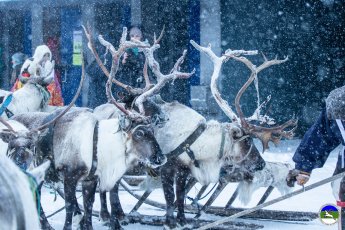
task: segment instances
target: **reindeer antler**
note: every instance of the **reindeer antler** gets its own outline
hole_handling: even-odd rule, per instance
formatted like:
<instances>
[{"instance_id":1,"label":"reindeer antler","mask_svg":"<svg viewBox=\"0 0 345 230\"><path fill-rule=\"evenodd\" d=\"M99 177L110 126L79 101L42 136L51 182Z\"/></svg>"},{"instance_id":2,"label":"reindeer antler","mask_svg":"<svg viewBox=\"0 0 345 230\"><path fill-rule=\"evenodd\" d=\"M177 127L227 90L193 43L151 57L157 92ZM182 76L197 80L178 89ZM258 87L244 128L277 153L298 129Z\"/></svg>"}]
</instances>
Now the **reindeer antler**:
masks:
<instances>
[{"instance_id":1,"label":"reindeer antler","mask_svg":"<svg viewBox=\"0 0 345 230\"><path fill-rule=\"evenodd\" d=\"M235 51L229 50L226 51L226 55L219 57L216 55L214 53L211 49L211 44L206 48L199 45L192 40L191 39L191 44L199 51L204 53L210 58L214 65L214 69L213 74L211 78L211 91L216 101L220 107L229 118L234 122L239 120L239 119L234 111L232 110L227 101L222 99L220 94L217 88L216 82L219 76L221 70L222 64L229 60L230 57L240 55L253 55L257 54L257 51L233 50Z\"/></svg>"},{"instance_id":2,"label":"reindeer antler","mask_svg":"<svg viewBox=\"0 0 345 230\"><path fill-rule=\"evenodd\" d=\"M0 122L4 124L7 128L8 129L3 129L3 131L7 131L11 133L15 136L17 137L18 135L16 131L12 128L12 126L1 117L0 118Z\"/></svg>"},{"instance_id":3,"label":"reindeer antler","mask_svg":"<svg viewBox=\"0 0 345 230\"><path fill-rule=\"evenodd\" d=\"M186 56L187 52L188 51L184 50L183 55L178 59L173 68L168 75L164 75L160 70L160 66L158 62L154 59L153 52L161 46L158 43L160 40L162 36L164 30L164 26L160 36L157 41L155 38L155 43L152 47L148 48L144 48L143 51L145 55L151 69L155 75L157 79L157 83L150 89L139 96L135 102L139 109L140 113L144 114L145 113L143 105L143 103L146 99L147 98L158 92L169 80L173 80L177 78L183 79L187 79L192 76L195 72L195 68L191 73L188 73L180 72L180 66L183 62Z\"/></svg>"},{"instance_id":4,"label":"reindeer antler","mask_svg":"<svg viewBox=\"0 0 345 230\"><path fill-rule=\"evenodd\" d=\"M244 117L239 101L241 96L254 79L257 79L257 74L262 70L270 66L282 63L288 60L288 58L282 60L278 60L277 57L269 62L263 54L265 61L261 66L257 67L244 57L236 57L240 55L252 55L257 54L257 51L231 50L227 50L222 57L216 56L211 49L210 45L206 48L200 46L193 41L191 41L192 45L201 52L204 52L212 61L214 65L214 69L211 81L211 91L218 104L228 117L234 122L240 121L242 127L245 133L254 135L262 141L263 145L263 151L269 149L268 142L271 141L277 146L282 136L290 138L294 135L293 133L297 127L298 118L294 123L295 118L294 117L282 125L277 125L273 127L265 127L262 125L271 125L275 124L274 119L270 118L266 113L264 116L260 115L263 106L267 104L271 97L270 96L260 105L258 96L258 107L252 116L248 118ZM250 77L238 93L235 100L235 105L238 116L236 115L226 101L222 99L216 85L216 80L219 76L222 64L228 60L230 58L243 62L252 72ZM252 121L256 121L261 123L261 127L248 123ZM284 131L284 129L291 126L294 127L288 131Z\"/></svg>"},{"instance_id":5,"label":"reindeer antler","mask_svg":"<svg viewBox=\"0 0 345 230\"><path fill-rule=\"evenodd\" d=\"M72 101L60 114L51 121L29 132L28 135L29 136L36 132L37 133L41 130L47 127L54 123L65 114L69 111L69 110L75 103L81 91L84 80L85 74L85 70L83 52L81 48L82 71L82 74L81 79L77 92Z\"/></svg>"},{"instance_id":6,"label":"reindeer antler","mask_svg":"<svg viewBox=\"0 0 345 230\"><path fill-rule=\"evenodd\" d=\"M147 88L143 89L137 88L132 88L131 86L124 84L120 82L115 79L115 75L117 72L120 58L125 51L129 48L134 47L144 48L149 47L146 43L133 39L130 41L126 41L127 32L127 28L124 27L118 50L116 50L112 44L104 39L100 34L98 38L101 44L106 47L107 50L109 50L112 56L112 64L110 74L100 59L94 47L91 28L88 21L88 32L84 26L83 26L85 33L89 41L88 46L94 55L98 63L105 74L108 78L112 77L112 82L117 85L127 90L133 95L139 95L143 93Z\"/></svg>"},{"instance_id":7,"label":"reindeer antler","mask_svg":"<svg viewBox=\"0 0 345 230\"><path fill-rule=\"evenodd\" d=\"M271 141L277 146L278 146L280 140L283 136L288 138L292 138L297 127L298 118L294 123L294 114L291 119L282 125L277 125L273 127L266 127L254 125L249 123L249 121L257 121L262 124L266 124L275 120L266 115L264 116L259 115L262 106L258 108L255 112L256 112L250 119L246 119L243 114L239 101L243 93L254 79L260 71L270 66L280 64L285 62L289 59L287 58L283 60L278 60L277 57L273 60L268 61L264 54L262 54L265 60L263 64L258 67L254 65L247 59L243 57L237 57L233 56L232 58L242 62L251 70L251 76L240 90L237 95L235 101L235 105L236 109L241 121L242 128L248 133L252 134L257 137L262 141L263 147L263 151L269 149L268 142ZM284 129L292 126L293 128L288 131L284 131ZM277 135L279 136L274 136L273 134ZM268 100L271 98L269 96Z\"/></svg>"}]
</instances>

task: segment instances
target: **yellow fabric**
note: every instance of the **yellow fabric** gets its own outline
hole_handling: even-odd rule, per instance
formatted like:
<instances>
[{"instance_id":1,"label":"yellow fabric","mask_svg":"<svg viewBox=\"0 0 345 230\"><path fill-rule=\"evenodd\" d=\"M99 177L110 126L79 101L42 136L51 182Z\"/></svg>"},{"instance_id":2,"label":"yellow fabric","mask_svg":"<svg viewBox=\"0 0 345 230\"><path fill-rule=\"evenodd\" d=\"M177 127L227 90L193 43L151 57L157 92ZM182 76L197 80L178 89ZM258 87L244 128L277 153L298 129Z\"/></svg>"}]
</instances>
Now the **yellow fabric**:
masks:
<instances>
[{"instance_id":1,"label":"yellow fabric","mask_svg":"<svg viewBox=\"0 0 345 230\"><path fill-rule=\"evenodd\" d=\"M13 91L14 92L23 87L25 85L19 81L19 78L18 78L15 83Z\"/></svg>"}]
</instances>

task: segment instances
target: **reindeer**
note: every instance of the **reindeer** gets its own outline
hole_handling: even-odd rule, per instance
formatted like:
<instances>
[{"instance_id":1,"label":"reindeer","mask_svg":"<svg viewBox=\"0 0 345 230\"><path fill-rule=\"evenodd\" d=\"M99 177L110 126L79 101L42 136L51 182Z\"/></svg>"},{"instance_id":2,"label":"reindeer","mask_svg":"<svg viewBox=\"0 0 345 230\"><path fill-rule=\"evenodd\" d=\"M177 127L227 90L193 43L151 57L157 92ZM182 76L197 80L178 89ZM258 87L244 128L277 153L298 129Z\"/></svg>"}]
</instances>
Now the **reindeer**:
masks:
<instances>
[{"instance_id":1,"label":"reindeer","mask_svg":"<svg viewBox=\"0 0 345 230\"><path fill-rule=\"evenodd\" d=\"M8 91L0 90L1 117L6 120L11 116L25 112L42 111L49 112L53 111L56 107L47 105L47 99L43 96L50 93L43 87L48 85L54 79L52 73L54 68L55 62L46 61L42 63L42 65L37 62L40 60L33 59L29 59L24 63L23 68L27 68L31 67L40 68L40 71L36 72L28 79L24 79L20 78L25 84L21 89L14 92L13 93Z\"/></svg>"},{"instance_id":2,"label":"reindeer","mask_svg":"<svg viewBox=\"0 0 345 230\"><path fill-rule=\"evenodd\" d=\"M79 87L75 96L70 105L64 108L58 109L53 113L49 114L49 121L47 120L44 125L38 126L42 123L37 123L35 127L31 131L23 124L15 120L17 115L6 121L0 117L0 120L4 127L0 127L1 131L0 136L3 142L0 142L0 152L12 159L14 163L24 171L34 167L33 163L38 164L43 162L43 157L41 160L38 155L34 153L34 148L48 132L56 121L71 109L80 93L84 79L84 65L83 67L83 72ZM52 229L45 216L41 205L40 204L41 226L44 229ZM38 66L38 70L39 76L43 76L44 70L43 66ZM46 177L54 177L50 171L54 167L50 167ZM43 184L39 184L38 188L39 194ZM80 214L81 213L77 204L76 205L78 209L76 212ZM38 116L42 114L39 112ZM54 119L50 118L54 116ZM47 151L50 149L44 149ZM23 116L25 116L24 112Z\"/></svg>"},{"instance_id":3,"label":"reindeer","mask_svg":"<svg viewBox=\"0 0 345 230\"><path fill-rule=\"evenodd\" d=\"M3 154L0 154L0 168L2 169L0 172L0 184L1 188L0 193L1 200L0 207L0 216L1 228L14 230L19 229L39 229L39 216L38 216L36 203L34 198L36 195L36 188L37 184L32 184L35 180L39 184L43 181L45 173L50 164L50 160L26 174L21 171L14 163Z\"/></svg>"},{"instance_id":4,"label":"reindeer","mask_svg":"<svg viewBox=\"0 0 345 230\"><path fill-rule=\"evenodd\" d=\"M296 124L290 121L283 125L272 129L256 129L255 132L246 127L250 126L239 109L240 119L233 113L229 116L233 122L231 123L220 123L216 121L210 121L206 123L206 119L193 110L176 102L163 104L160 108L169 118L164 125L164 128L155 128L155 136L162 149L163 153L166 154L169 160L161 169L162 180L164 192L167 204L166 227L172 229L178 225L183 226L187 225L184 213L184 200L185 182L190 172L201 184L209 184L218 180L220 171L222 167L226 166L240 169L246 173L251 174L264 168L265 163L260 154L254 145L251 135L255 133L263 135L260 131L265 130L263 142L266 143L275 138L270 134L274 133L283 136L290 136L294 129L284 133L283 129L289 126L295 126ZM143 101L157 92L167 81L177 78L189 78L193 72L188 74L183 74L179 72L180 64L182 63L186 53L178 60L170 74L165 75L160 72L159 63L153 58L153 51L159 48L158 42L161 37L156 41L152 47L142 48L146 56L149 65L153 72L157 76L158 83L138 96L138 89L134 89L115 80L114 83L128 90L132 96L137 97L131 108L134 104L140 112L152 116L147 109ZM116 72L118 64L118 56L113 55L113 61L111 74L106 70L93 47L92 37L88 36L89 42L89 46L105 74L108 78L113 76ZM175 198L173 186L175 174L178 212L176 221L173 215ZM98 110L103 111L107 111L109 116L117 113L115 107L110 105L104 105ZM231 57L226 57L220 62L215 62L215 69L212 78L215 79L218 77L221 65L225 60ZM110 43L105 41L101 36L99 38L100 42L111 50L114 49ZM221 153L213 150L221 147L222 136L224 136L224 144ZM260 116L257 120L267 119L266 122L273 122L266 117ZM225 108L228 113L229 107L221 104L221 108ZM237 104L243 91L236 98ZM254 115L260 114L260 109L258 109ZM116 201L119 206L119 200L117 196ZM89 28L89 35L91 35L91 31ZM240 108L238 104L235 108ZM275 139L275 144L279 141ZM101 216L104 209L102 207ZM111 197L115 196L116 194L112 194Z\"/></svg>"},{"instance_id":5,"label":"reindeer","mask_svg":"<svg viewBox=\"0 0 345 230\"><path fill-rule=\"evenodd\" d=\"M84 206L85 210L83 219L80 223L81 229L92 229L92 219L91 217L95 191L98 179L102 190L107 190L111 189L133 163L139 160L153 168L163 165L167 161L153 135L153 128L148 117L141 114L128 111L115 101L111 93L111 85L112 79L110 78L107 84L106 91L108 97L123 114L120 118L116 118L99 121L96 115L86 108L73 108L56 122L53 130L51 143L54 171L55 175L49 175L63 181L64 185L66 216L64 229L72 229L72 214L77 211L77 203L75 195L76 186L78 181L82 180ZM24 113L13 117L13 120L18 121L23 124L30 130L36 130L37 126L49 117L49 113L38 112L33 113ZM113 229L120 229L121 227L115 215L116 214L112 214L111 224Z\"/></svg>"}]
</instances>

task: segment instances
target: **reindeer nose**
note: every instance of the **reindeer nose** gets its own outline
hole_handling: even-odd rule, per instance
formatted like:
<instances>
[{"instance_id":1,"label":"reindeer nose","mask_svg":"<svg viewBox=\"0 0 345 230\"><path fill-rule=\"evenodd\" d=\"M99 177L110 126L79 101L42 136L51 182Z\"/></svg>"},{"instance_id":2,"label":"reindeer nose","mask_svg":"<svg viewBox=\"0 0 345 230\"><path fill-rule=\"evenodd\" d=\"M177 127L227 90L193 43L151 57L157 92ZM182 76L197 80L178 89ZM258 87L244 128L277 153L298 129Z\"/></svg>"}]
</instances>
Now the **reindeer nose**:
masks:
<instances>
[{"instance_id":1,"label":"reindeer nose","mask_svg":"<svg viewBox=\"0 0 345 230\"><path fill-rule=\"evenodd\" d=\"M159 153L156 154L150 157L150 162L152 165L157 167L162 165L165 164L166 160L167 162L167 159L165 155L164 156L160 150Z\"/></svg>"}]
</instances>

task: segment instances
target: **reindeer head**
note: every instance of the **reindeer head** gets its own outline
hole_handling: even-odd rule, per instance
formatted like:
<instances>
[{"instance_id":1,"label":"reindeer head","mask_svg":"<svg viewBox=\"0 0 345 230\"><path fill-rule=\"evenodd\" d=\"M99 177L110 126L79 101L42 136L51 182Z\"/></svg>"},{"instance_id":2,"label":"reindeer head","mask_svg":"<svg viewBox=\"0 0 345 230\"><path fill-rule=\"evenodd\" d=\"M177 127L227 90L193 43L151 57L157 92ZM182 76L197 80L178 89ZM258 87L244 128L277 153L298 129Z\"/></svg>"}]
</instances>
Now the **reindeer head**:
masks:
<instances>
[{"instance_id":1,"label":"reindeer head","mask_svg":"<svg viewBox=\"0 0 345 230\"><path fill-rule=\"evenodd\" d=\"M40 138L40 137L45 135L46 133L45 131L38 133L34 133L28 134L30 133L25 127L21 127L21 130L15 132L12 127L6 122L2 121L5 125L5 122L10 129L5 129L0 132L0 137L4 142L8 144L7 152L7 156L19 167L24 170L30 167L32 162L34 158L34 147ZM10 121L15 124L19 122Z\"/></svg>"},{"instance_id":2,"label":"reindeer head","mask_svg":"<svg viewBox=\"0 0 345 230\"><path fill-rule=\"evenodd\" d=\"M146 120L138 119L133 120L123 116L120 120L121 127L127 134L125 143L126 153L129 154L134 154L139 160L147 165L152 168L156 168L166 163L167 159L163 154L159 145L154 135L154 131L153 126L150 121Z\"/></svg>"}]
</instances>

